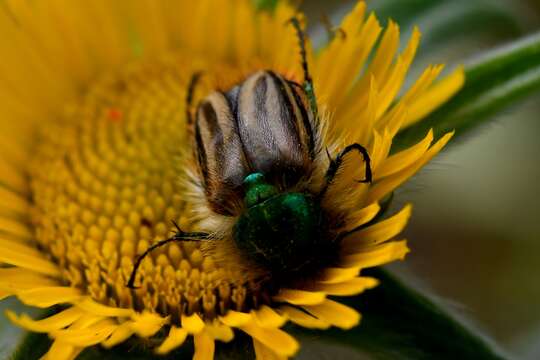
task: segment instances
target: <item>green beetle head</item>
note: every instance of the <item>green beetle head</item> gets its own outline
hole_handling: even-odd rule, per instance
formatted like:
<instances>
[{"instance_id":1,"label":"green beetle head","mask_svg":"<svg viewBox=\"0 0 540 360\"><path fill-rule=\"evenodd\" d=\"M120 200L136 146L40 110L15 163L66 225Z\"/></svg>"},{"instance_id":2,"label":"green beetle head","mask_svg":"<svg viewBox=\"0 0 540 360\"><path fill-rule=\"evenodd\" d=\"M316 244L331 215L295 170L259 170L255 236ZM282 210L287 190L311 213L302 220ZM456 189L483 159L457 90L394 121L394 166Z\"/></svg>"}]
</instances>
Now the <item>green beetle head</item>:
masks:
<instances>
[{"instance_id":1,"label":"green beetle head","mask_svg":"<svg viewBox=\"0 0 540 360\"><path fill-rule=\"evenodd\" d=\"M291 192L287 193L280 193L276 187L266 182L263 175L258 172L247 176L244 181L245 193L244 199L247 209L241 216L234 227L234 239L237 246L249 259L273 273L285 275L292 272L298 271L309 265L312 261L314 253L320 246L324 238L323 218L319 204L314 197L308 194Z\"/></svg>"}]
</instances>

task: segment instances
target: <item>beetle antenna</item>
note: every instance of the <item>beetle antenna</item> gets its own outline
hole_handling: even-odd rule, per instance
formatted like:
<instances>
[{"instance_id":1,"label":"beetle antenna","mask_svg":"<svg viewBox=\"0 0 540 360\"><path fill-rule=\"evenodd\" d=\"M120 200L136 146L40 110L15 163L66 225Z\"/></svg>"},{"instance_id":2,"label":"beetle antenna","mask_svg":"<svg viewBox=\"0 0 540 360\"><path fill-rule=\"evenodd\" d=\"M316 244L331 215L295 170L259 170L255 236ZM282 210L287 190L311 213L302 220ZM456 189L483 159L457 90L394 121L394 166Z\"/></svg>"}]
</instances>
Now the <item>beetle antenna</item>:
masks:
<instances>
[{"instance_id":1,"label":"beetle antenna","mask_svg":"<svg viewBox=\"0 0 540 360\"><path fill-rule=\"evenodd\" d=\"M193 123L193 118L191 110L192 106L193 99L196 86L198 83L202 74L201 72L197 72L192 75L188 85L185 102L186 102L186 117L188 125L192 125Z\"/></svg>"},{"instance_id":2,"label":"beetle antenna","mask_svg":"<svg viewBox=\"0 0 540 360\"><path fill-rule=\"evenodd\" d=\"M172 223L177 230L177 233L181 233L183 232L175 220L171 220Z\"/></svg>"},{"instance_id":3,"label":"beetle antenna","mask_svg":"<svg viewBox=\"0 0 540 360\"><path fill-rule=\"evenodd\" d=\"M304 90L309 99L311 109L315 117L317 117L318 111L316 98L313 84L313 80L309 71L308 63L307 59L306 42L306 36L297 17L290 18L290 22L296 31L299 43L302 62L302 66L304 74Z\"/></svg>"},{"instance_id":4,"label":"beetle antenna","mask_svg":"<svg viewBox=\"0 0 540 360\"><path fill-rule=\"evenodd\" d=\"M357 181L360 183L372 183L372 176L371 163L370 158L368 152L364 147L357 143L352 144L347 146L337 155L335 159L331 159L329 166L325 175L325 184L323 188L320 192L318 196L321 200L323 198L327 191L329 187L332 183L339 169L343 163L344 158L346 154L353 151L357 151L361 154L366 165L365 174L365 178Z\"/></svg>"},{"instance_id":5,"label":"beetle antenna","mask_svg":"<svg viewBox=\"0 0 540 360\"><path fill-rule=\"evenodd\" d=\"M199 241L209 240L209 233L198 232L186 233L181 230L175 222L175 224L178 230L175 235L168 239L162 240L151 246L141 255L136 260L128 281L126 287L133 289L138 289L134 284L136 275L139 268L141 264L143 259L149 254L156 249L165 245L172 242Z\"/></svg>"}]
</instances>

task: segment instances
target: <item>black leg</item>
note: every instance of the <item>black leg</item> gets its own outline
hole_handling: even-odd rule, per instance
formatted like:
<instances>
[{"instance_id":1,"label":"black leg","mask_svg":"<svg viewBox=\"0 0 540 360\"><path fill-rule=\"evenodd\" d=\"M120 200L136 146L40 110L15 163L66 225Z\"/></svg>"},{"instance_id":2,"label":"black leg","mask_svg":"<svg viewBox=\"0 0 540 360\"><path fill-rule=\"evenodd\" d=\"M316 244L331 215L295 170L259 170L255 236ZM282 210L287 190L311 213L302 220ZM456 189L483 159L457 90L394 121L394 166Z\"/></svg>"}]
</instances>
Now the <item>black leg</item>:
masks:
<instances>
[{"instance_id":1,"label":"black leg","mask_svg":"<svg viewBox=\"0 0 540 360\"><path fill-rule=\"evenodd\" d=\"M299 42L301 54L303 73L304 71L304 90L309 99L311 109L315 117L317 117L318 113L317 103L313 84L313 80L311 76L309 71L307 59L306 44L306 37L304 32L301 27L299 19L293 16L290 21L290 22L296 30Z\"/></svg>"},{"instance_id":2,"label":"black leg","mask_svg":"<svg viewBox=\"0 0 540 360\"><path fill-rule=\"evenodd\" d=\"M358 143L354 143L346 147L337 155L335 159L330 159L330 164L327 170L325 177L325 184L318 196L321 200L323 198L334 179L339 169L343 162L345 155L352 151L357 151L361 154L366 165L365 178L361 180L358 180L358 182L363 183L372 183L372 174L369 155L366 149Z\"/></svg>"},{"instance_id":3,"label":"black leg","mask_svg":"<svg viewBox=\"0 0 540 360\"><path fill-rule=\"evenodd\" d=\"M193 98L196 86L201 76L201 72L197 72L192 75L192 76L188 85L186 97L185 102L186 100L186 117L188 125L192 125L193 123L193 118L191 110L192 106Z\"/></svg>"},{"instance_id":4,"label":"black leg","mask_svg":"<svg viewBox=\"0 0 540 360\"><path fill-rule=\"evenodd\" d=\"M146 256L154 250L169 243L173 242L196 241L200 241L209 240L209 234L200 232L187 233L180 230L176 223L174 223L178 230L178 232L172 237L168 239L160 241L157 243L151 246L141 255L137 259L135 263L126 286L131 289L137 289L134 285L136 275L142 261Z\"/></svg>"}]
</instances>

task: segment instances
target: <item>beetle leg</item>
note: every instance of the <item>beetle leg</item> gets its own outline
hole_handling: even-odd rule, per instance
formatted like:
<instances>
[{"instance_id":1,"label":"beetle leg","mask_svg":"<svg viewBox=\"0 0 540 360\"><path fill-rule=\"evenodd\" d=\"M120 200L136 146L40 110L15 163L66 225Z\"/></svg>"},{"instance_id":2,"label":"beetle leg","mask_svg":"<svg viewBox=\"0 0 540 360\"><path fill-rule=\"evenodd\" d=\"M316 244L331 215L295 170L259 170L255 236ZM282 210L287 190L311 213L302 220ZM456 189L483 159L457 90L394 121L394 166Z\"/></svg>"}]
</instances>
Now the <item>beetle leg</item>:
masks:
<instances>
[{"instance_id":1,"label":"beetle leg","mask_svg":"<svg viewBox=\"0 0 540 360\"><path fill-rule=\"evenodd\" d=\"M317 103L313 84L313 80L309 71L306 48L306 36L303 30L297 17L290 18L290 22L295 29L297 34L300 47L300 51L302 62L302 66L304 74L304 85L303 83L304 90L309 99L311 109L316 119L318 112Z\"/></svg>"},{"instance_id":2,"label":"beetle leg","mask_svg":"<svg viewBox=\"0 0 540 360\"><path fill-rule=\"evenodd\" d=\"M196 86L199 81L201 76L201 72L197 72L192 75L188 85L185 102L186 102L186 117L188 126L191 126L193 123L193 116L191 111L194 94Z\"/></svg>"},{"instance_id":3,"label":"beetle leg","mask_svg":"<svg viewBox=\"0 0 540 360\"><path fill-rule=\"evenodd\" d=\"M370 162L370 158L368 152L364 147L357 143L352 144L347 146L337 155L335 159L330 159L330 163L325 176L325 184L320 192L318 196L321 200L323 198L330 185L331 185L339 169L343 162L345 155L352 151L357 151L361 154L366 165L365 176L364 180L358 180L358 182L363 183L372 183L372 174Z\"/></svg>"},{"instance_id":4,"label":"beetle leg","mask_svg":"<svg viewBox=\"0 0 540 360\"><path fill-rule=\"evenodd\" d=\"M184 232L177 227L178 231L175 235L168 239L163 240L149 247L143 254L139 256L135 262L134 266L126 286L131 289L137 289L134 285L136 275L142 261L146 256L154 250L167 244L173 242L196 241L200 241L209 240L209 234L205 233L199 232L188 233Z\"/></svg>"}]
</instances>

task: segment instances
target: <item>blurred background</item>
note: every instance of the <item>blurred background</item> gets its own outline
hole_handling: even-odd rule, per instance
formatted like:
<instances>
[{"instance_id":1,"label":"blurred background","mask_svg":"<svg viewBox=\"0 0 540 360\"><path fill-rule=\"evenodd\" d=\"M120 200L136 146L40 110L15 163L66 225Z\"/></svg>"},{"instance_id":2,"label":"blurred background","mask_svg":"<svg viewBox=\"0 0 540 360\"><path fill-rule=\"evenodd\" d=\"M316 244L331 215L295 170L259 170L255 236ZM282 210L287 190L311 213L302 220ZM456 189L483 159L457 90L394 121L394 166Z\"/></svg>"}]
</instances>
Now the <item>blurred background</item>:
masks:
<instances>
[{"instance_id":1,"label":"blurred background","mask_svg":"<svg viewBox=\"0 0 540 360\"><path fill-rule=\"evenodd\" d=\"M540 122L540 94L500 114L497 119L462 141L453 144L396 194L395 208L406 202L414 202L414 214L406 234L412 251L405 262L392 266L393 270L408 281L416 282L461 314L509 353L520 359L540 359ZM421 47L409 80L413 79L428 63L446 63L448 69L471 62L484 51L539 30L540 26L540 0L368 0L368 7L376 12L383 25L391 17L401 25L403 39L407 38L413 25L418 25L423 34ZM326 33L320 21L326 17L334 26L356 2L341 0L304 0L301 6L308 16L311 35L316 44L326 40ZM21 332L7 323L0 314L0 359L6 358ZM8 300L0 303L0 311L13 306ZM346 352L335 353L346 357Z\"/></svg>"},{"instance_id":2,"label":"blurred background","mask_svg":"<svg viewBox=\"0 0 540 360\"><path fill-rule=\"evenodd\" d=\"M406 234L412 251L404 262L390 267L399 275L422 286L465 317L477 328L493 339L512 356L521 359L540 359L540 93L519 105L500 113L497 119L465 139L453 144L396 194L395 209L407 201L414 204L413 216ZM470 63L483 52L540 29L540 0L367 0L368 8L375 11L383 25L389 17L400 23L403 44L413 25L418 25L423 35L411 79L429 63L446 63L449 70L460 64ZM320 19L327 16L335 26L345 13L354 5L354 1L305 0L302 6L308 15L312 35L316 41L326 38L325 32L320 26Z\"/></svg>"}]
</instances>

